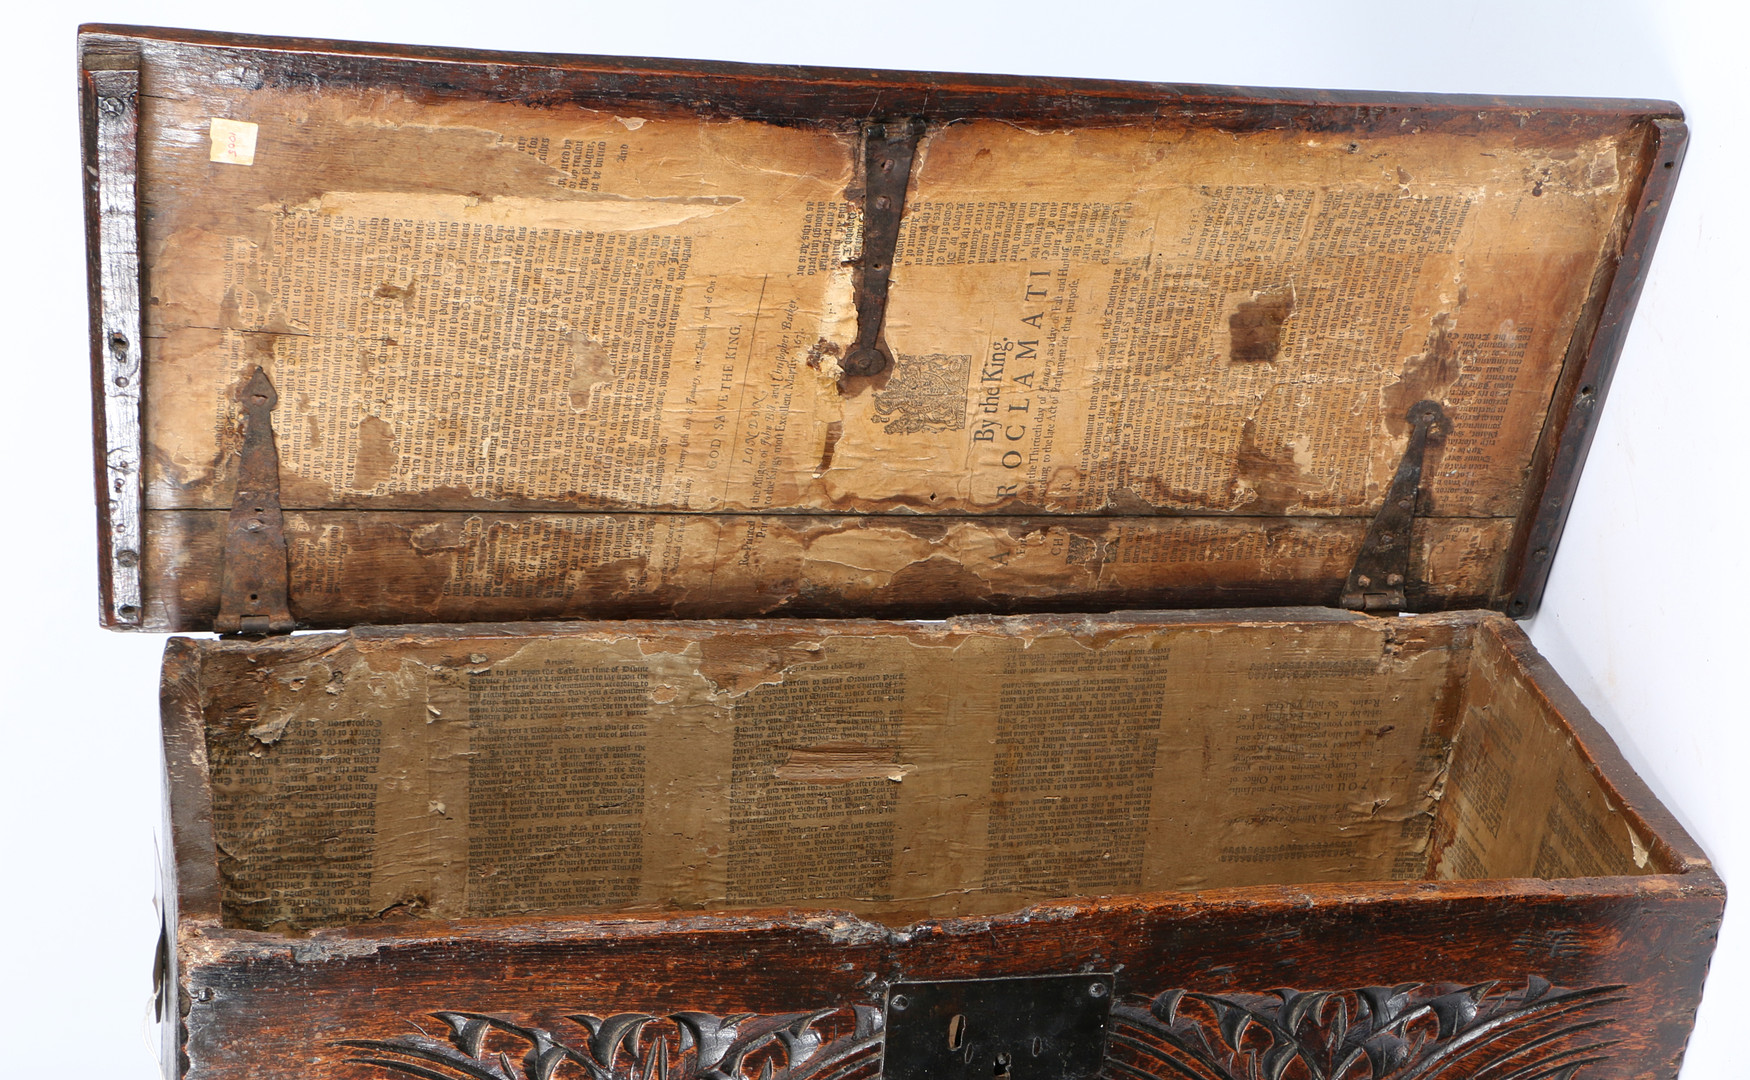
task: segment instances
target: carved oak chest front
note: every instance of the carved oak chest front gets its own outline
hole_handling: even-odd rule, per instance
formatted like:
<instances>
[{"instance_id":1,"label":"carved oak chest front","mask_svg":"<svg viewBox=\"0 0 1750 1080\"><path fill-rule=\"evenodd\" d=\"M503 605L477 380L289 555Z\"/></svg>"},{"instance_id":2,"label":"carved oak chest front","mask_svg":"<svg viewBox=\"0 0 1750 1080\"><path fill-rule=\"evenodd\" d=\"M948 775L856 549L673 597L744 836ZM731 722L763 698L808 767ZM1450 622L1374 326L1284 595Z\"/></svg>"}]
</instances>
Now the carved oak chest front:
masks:
<instances>
[{"instance_id":1,"label":"carved oak chest front","mask_svg":"<svg viewBox=\"0 0 1750 1080\"><path fill-rule=\"evenodd\" d=\"M105 624L226 637L170 640L162 687L172 857L160 1000L170 1076L606 1080L997 1077L1156 1080L1623 1077L1676 1073L1724 900L1709 864L1508 618L1534 611L1684 144L1681 116L1669 103L1372 96L495 54L90 27L81 35Z\"/></svg>"}]
</instances>

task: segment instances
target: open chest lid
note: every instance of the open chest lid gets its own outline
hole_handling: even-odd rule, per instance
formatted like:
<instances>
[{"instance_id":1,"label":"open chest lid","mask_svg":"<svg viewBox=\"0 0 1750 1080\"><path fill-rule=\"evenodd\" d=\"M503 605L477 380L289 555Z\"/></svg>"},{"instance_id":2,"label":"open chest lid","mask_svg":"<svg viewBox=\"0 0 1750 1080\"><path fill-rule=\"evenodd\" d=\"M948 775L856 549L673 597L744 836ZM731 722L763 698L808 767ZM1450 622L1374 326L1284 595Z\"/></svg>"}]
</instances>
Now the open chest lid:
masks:
<instances>
[{"instance_id":1,"label":"open chest lid","mask_svg":"<svg viewBox=\"0 0 1750 1080\"><path fill-rule=\"evenodd\" d=\"M1687 135L1671 103L1282 91L492 53L95 27L81 37L104 624L157 631L629 616L875 615L1297 604L1366 608L1535 610Z\"/></svg>"}]
</instances>

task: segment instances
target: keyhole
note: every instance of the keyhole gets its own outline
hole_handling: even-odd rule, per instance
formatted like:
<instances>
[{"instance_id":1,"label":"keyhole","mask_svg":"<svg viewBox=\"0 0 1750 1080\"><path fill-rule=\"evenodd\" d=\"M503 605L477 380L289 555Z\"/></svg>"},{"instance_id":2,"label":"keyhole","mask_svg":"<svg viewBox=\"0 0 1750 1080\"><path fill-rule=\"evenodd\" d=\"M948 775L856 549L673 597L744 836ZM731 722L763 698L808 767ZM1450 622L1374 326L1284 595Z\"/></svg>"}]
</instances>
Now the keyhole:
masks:
<instances>
[{"instance_id":1,"label":"keyhole","mask_svg":"<svg viewBox=\"0 0 1750 1080\"><path fill-rule=\"evenodd\" d=\"M1035 1058L1041 1056L1044 1048L1042 1038L1036 1035L1032 1040L1031 1049L1032 1054Z\"/></svg>"},{"instance_id":2,"label":"keyhole","mask_svg":"<svg viewBox=\"0 0 1750 1080\"><path fill-rule=\"evenodd\" d=\"M949 1050L958 1051L963 1047L965 1032L965 1018L963 1014L957 1014L949 1020L947 1037Z\"/></svg>"},{"instance_id":3,"label":"keyhole","mask_svg":"<svg viewBox=\"0 0 1750 1080\"><path fill-rule=\"evenodd\" d=\"M994 1076L999 1077L1005 1077L1009 1075L1010 1055L1005 1052L996 1054L994 1068Z\"/></svg>"}]
</instances>

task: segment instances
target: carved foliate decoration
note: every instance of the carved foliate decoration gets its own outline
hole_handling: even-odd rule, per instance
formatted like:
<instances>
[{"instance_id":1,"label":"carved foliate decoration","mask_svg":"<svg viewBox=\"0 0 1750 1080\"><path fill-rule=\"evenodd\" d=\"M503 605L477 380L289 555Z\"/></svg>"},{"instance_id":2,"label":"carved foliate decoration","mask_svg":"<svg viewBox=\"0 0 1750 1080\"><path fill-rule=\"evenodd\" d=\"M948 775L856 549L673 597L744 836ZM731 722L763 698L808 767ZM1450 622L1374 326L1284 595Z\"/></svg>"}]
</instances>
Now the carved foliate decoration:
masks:
<instances>
[{"instance_id":1,"label":"carved foliate decoration","mask_svg":"<svg viewBox=\"0 0 1750 1080\"><path fill-rule=\"evenodd\" d=\"M355 1051L354 1062L420 1080L748 1080L870 1080L880 1074L883 1015L880 1009L859 1005L807 1013L717 1015L685 1011L662 1018L640 1013L569 1016L578 1029L564 1036L495 1016L459 1011L432 1014L447 1029L445 1038L407 1034L384 1040L350 1040L338 1044Z\"/></svg>"},{"instance_id":2,"label":"carved foliate decoration","mask_svg":"<svg viewBox=\"0 0 1750 1080\"><path fill-rule=\"evenodd\" d=\"M1568 990L1533 975L1522 988L1502 989L1499 984L1410 983L1356 989L1213 994L1181 989L1116 1002L1111 1010L1103 1075L1131 1080L1451 1080L1485 1074L1492 1080L1578 1080L1619 1041L1595 1035L1612 1018L1598 1011L1626 1000L1619 985ZM875 1080L881 1075L884 1025L881 1009L855 1005L810 1012L768 1015L683 1012L661 1017L638 1013L567 1016L578 1027L562 1034L495 1015L449 1011L432 1014L445 1031L339 1043L352 1052L349 1062L395 1076L431 1080Z\"/></svg>"},{"instance_id":3,"label":"carved foliate decoration","mask_svg":"<svg viewBox=\"0 0 1750 1080\"><path fill-rule=\"evenodd\" d=\"M1487 1075L1494 1080L1572 1080L1604 1056L1617 1040L1596 1040L1592 1032L1610 1018L1592 1015L1595 1009L1622 1001L1620 985L1563 990L1533 975L1524 988L1501 992L1495 982L1468 986L1437 983L1329 991L1210 994L1171 989L1142 1004L1131 1002L1114 1006L1107 1048L1108 1074L1180 1080L1430 1080Z\"/></svg>"}]
</instances>

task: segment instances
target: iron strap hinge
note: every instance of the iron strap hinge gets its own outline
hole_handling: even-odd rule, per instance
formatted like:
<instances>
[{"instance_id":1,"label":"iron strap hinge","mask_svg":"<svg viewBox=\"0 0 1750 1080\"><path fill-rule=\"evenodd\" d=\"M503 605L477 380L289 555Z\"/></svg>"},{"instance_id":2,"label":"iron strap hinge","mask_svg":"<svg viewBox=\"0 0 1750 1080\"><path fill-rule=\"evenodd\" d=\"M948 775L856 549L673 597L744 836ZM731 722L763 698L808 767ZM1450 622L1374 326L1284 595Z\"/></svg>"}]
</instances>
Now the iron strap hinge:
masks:
<instances>
[{"instance_id":1,"label":"iron strap hinge","mask_svg":"<svg viewBox=\"0 0 1750 1080\"><path fill-rule=\"evenodd\" d=\"M279 459L270 415L277 404L277 394L264 370L258 367L243 391L244 431L237 481L225 537L219 611L213 627L217 633L257 635L288 633L296 626L289 610L287 554L279 496Z\"/></svg>"},{"instance_id":2,"label":"iron strap hinge","mask_svg":"<svg viewBox=\"0 0 1750 1080\"><path fill-rule=\"evenodd\" d=\"M1397 611L1405 609L1414 519L1428 443L1441 441L1451 430L1450 422L1440 403L1424 399L1411 408L1405 419L1412 425L1406 448L1382 506L1367 531L1341 597L1342 608L1361 611Z\"/></svg>"},{"instance_id":3,"label":"iron strap hinge","mask_svg":"<svg viewBox=\"0 0 1750 1080\"><path fill-rule=\"evenodd\" d=\"M883 335L890 280L913 162L925 125L919 119L871 123L864 128L864 188L862 228L862 254L855 267L854 290L857 313L857 337L839 365L847 377L878 376L892 365L892 356Z\"/></svg>"}]
</instances>

